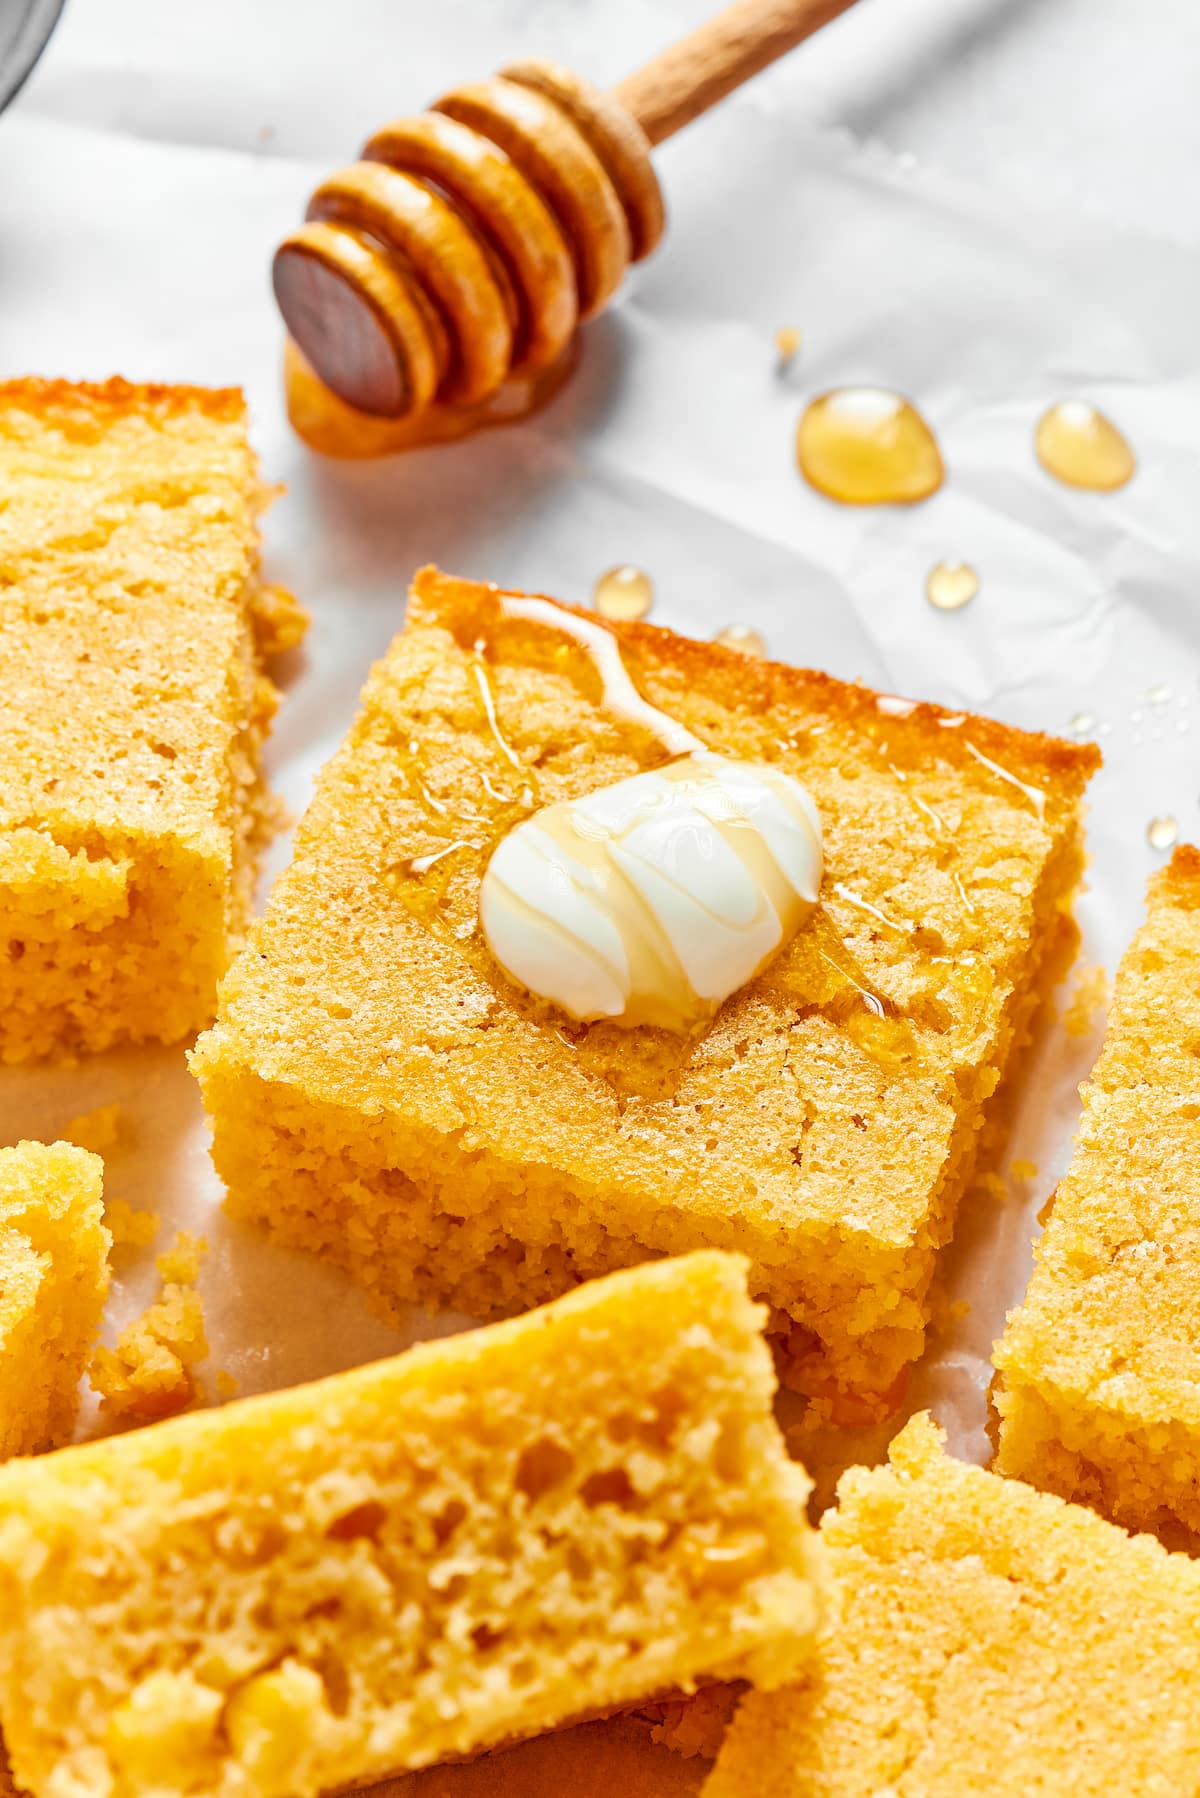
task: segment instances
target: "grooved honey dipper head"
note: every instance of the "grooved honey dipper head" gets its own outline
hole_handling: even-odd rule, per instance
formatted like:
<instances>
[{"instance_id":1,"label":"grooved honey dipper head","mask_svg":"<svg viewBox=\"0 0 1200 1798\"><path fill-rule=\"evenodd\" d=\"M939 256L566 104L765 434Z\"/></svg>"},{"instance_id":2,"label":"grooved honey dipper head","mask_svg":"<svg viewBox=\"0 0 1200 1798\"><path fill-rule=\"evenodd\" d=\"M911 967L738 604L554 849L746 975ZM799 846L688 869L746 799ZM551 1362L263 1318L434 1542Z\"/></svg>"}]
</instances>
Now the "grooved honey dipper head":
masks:
<instances>
[{"instance_id":1,"label":"grooved honey dipper head","mask_svg":"<svg viewBox=\"0 0 1200 1798\"><path fill-rule=\"evenodd\" d=\"M615 101L554 64L524 61L490 80L454 89L424 115L387 124L367 142L362 160L323 181L311 197L306 224L281 243L274 264L275 294L291 335L324 384L356 409L380 417L400 419L439 404L467 408L486 402L512 373L548 367L559 359L579 323L607 305L630 261L650 253L663 232L663 205L644 133Z\"/></svg>"}]
</instances>

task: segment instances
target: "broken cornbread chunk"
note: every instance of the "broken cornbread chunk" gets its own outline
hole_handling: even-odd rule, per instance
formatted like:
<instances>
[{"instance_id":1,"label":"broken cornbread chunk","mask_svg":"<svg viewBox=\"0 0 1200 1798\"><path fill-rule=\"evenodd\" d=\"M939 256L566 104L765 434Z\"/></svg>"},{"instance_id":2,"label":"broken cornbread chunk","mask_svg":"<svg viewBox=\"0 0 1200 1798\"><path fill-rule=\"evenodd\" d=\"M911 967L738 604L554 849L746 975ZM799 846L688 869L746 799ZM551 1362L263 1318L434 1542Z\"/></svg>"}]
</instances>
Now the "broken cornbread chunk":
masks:
<instances>
[{"instance_id":1,"label":"broken cornbread chunk","mask_svg":"<svg viewBox=\"0 0 1200 1798\"><path fill-rule=\"evenodd\" d=\"M108 1285L109 1235L103 1224L102 1164L98 1157L66 1143L24 1143L0 1150L0 1458L38 1453L67 1439L75 1422L81 1376L98 1327Z\"/></svg>"},{"instance_id":2,"label":"broken cornbread chunk","mask_svg":"<svg viewBox=\"0 0 1200 1798\"><path fill-rule=\"evenodd\" d=\"M746 1696L728 1734L703 1798L1025 1798L1033 1792L1060 1798L1189 1793L1200 1788L1200 1565L1146 1537L1131 1538L1090 1511L944 1456L929 1417L920 1415L894 1440L889 1467L846 1473L821 1529L838 1595L836 1623L825 1632L813 1671L788 1689Z\"/></svg>"},{"instance_id":3,"label":"broken cornbread chunk","mask_svg":"<svg viewBox=\"0 0 1200 1798\"><path fill-rule=\"evenodd\" d=\"M0 1060L100 1049L119 1040L178 1040L211 1020L217 983L246 920L256 853L274 818L258 776L258 752L277 694L260 670L257 512L261 493L241 395L232 390L22 380L0 383L0 657L5 671L0 748ZM279 594L271 592L263 634L269 644L287 639Z\"/></svg>"},{"instance_id":4,"label":"broken cornbread chunk","mask_svg":"<svg viewBox=\"0 0 1200 1798\"><path fill-rule=\"evenodd\" d=\"M750 1253L753 1291L773 1305L801 1384L887 1391L922 1347L931 1270L973 1166L990 1102L1072 935L1068 906L1081 871L1080 802L1098 752L874 693L641 625L613 626L625 665L641 694L722 755L771 764L802 782L819 808L827 864L819 905L783 950L695 1035L605 1022L582 1025L510 983L489 953L477 923L481 874L499 837L537 806L588 792L664 760L658 739L605 706L594 659L563 631L505 615L497 590L425 572L415 582L406 627L372 677L351 735L322 775L289 868L223 986L218 1022L192 1059L214 1122L214 1155L234 1212L344 1266L387 1311L411 1302L451 1303L479 1316L516 1311L614 1267L707 1245Z\"/></svg>"},{"instance_id":5,"label":"broken cornbread chunk","mask_svg":"<svg viewBox=\"0 0 1200 1798\"><path fill-rule=\"evenodd\" d=\"M805 1515L806 1477L788 1458L771 1410L775 1377L740 1258L703 1253L611 1276L541 1311L288 1392L233 1403L0 1473L0 1714L17 1781L41 1798L200 1793L216 1798L300 1798L483 1747L714 1676L784 1679L806 1661L818 1620L822 1568Z\"/></svg>"},{"instance_id":6,"label":"broken cornbread chunk","mask_svg":"<svg viewBox=\"0 0 1200 1798\"><path fill-rule=\"evenodd\" d=\"M207 1248L205 1241L180 1232L172 1248L156 1258L161 1287L157 1299L122 1331L114 1348L98 1347L89 1368L89 1379L107 1414L132 1422L150 1422L183 1411L196 1397L195 1367L209 1355L202 1300L196 1288L201 1259Z\"/></svg>"},{"instance_id":7,"label":"broken cornbread chunk","mask_svg":"<svg viewBox=\"0 0 1200 1798\"><path fill-rule=\"evenodd\" d=\"M1104 1048L1083 1094L1083 1116L1070 1169L1055 1191L1028 1291L996 1349L999 1470L1092 1505L1129 1527L1156 1530L1176 1523L1200 1532L1200 1246L1196 1226L1200 1172L1200 851L1184 845L1150 882L1147 919L1120 965Z\"/></svg>"}]
</instances>

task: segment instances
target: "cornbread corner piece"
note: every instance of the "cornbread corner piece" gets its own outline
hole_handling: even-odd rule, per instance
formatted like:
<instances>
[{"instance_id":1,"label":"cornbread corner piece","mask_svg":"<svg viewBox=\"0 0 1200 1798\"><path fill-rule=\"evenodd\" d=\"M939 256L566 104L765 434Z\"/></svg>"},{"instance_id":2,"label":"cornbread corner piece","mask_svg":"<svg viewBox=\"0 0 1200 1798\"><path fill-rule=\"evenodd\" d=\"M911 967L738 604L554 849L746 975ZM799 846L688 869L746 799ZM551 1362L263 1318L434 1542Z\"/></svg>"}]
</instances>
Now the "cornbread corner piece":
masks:
<instances>
[{"instance_id":1,"label":"cornbread corner piece","mask_svg":"<svg viewBox=\"0 0 1200 1798\"><path fill-rule=\"evenodd\" d=\"M808 1660L820 1618L824 1561L804 1513L809 1481L788 1457L771 1410L775 1376L741 1258L704 1252L614 1275L537 1312L282 1394L253 1398L0 1471L0 1712L17 1782L40 1798L106 1798L203 1793L209 1798L298 1798L437 1761L714 1677L787 1678Z\"/></svg>"},{"instance_id":2,"label":"cornbread corner piece","mask_svg":"<svg viewBox=\"0 0 1200 1798\"><path fill-rule=\"evenodd\" d=\"M1136 1798L1200 1791L1200 1565L1145 1536L1133 1537L1084 1508L948 1458L928 1417L922 1413L893 1442L890 1467L849 1471L821 1528L838 1596L836 1628L825 1631L813 1672L786 1689L743 1699L703 1798L1028 1798L1031 1793L1080 1798L1120 1793Z\"/></svg>"},{"instance_id":3,"label":"cornbread corner piece","mask_svg":"<svg viewBox=\"0 0 1200 1798\"><path fill-rule=\"evenodd\" d=\"M39 1453L67 1439L76 1419L79 1383L99 1324L108 1284L110 1236L103 1223L102 1164L97 1156L66 1143L24 1143L0 1150L0 1458Z\"/></svg>"},{"instance_id":4,"label":"cornbread corner piece","mask_svg":"<svg viewBox=\"0 0 1200 1798\"><path fill-rule=\"evenodd\" d=\"M999 1470L1092 1505L1130 1528L1200 1532L1200 1238L1197 1234L1200 1152L1200 851L1184 845L1149 883L1147 918L1119 967L1105 1043L1083 1097L1083 1118L1070 1168L1055 1193L1029 1288L996 1349Z\"/></svg>"},{"instance_id":5,"label":"cornbread corner piece","mask_svg":"<svg viewBox=\"0 0 1200 1798\"><path fill-rule=\"evenodd\" d=\"M258 751L278 695L260 668L260 650L288 641L284 597L259 581L257 517L262 498L241 395L233 390L20 380L0 384L0 658L5 672L0 738L0 1058L6 1061L98 1049L120 1040L179 1040L212 1020L217 985L246 919L257 851L274 814L258 778Z\"/></svg>"},{"instance_id":6,"label":"cornbread corner piece","mask_svg":"<svg viewBox=\"0 0 1200 1798\"><path fill-rule=\"evenodd\" d=\"M824 822L826 874L820 907L787 948L695 1038L604 1022L583 1027L512 985L492 960L477 925L479 885L492 847L534 804L569 799L663 761L659 742L604 708L594 663L564 632L504 617L496 590L425 571L416 578L405 628L372 676L349 738L322 774L291 864L223 987L217 1024L194 1052L232 1210L345 1267L385 1309L448 1301L479 1317L520 1310L612 1268L705 1245L746 1252L802 1388L888 1392L922 1347L931 1271L973 1167L990 1103L1073 936L1069 906L1082 869L1080 801L1099 752L886 696L639 624L613 627L628 669L644 696L725 755L770 762L807 784Z\"/></svg>"}]
</instances>

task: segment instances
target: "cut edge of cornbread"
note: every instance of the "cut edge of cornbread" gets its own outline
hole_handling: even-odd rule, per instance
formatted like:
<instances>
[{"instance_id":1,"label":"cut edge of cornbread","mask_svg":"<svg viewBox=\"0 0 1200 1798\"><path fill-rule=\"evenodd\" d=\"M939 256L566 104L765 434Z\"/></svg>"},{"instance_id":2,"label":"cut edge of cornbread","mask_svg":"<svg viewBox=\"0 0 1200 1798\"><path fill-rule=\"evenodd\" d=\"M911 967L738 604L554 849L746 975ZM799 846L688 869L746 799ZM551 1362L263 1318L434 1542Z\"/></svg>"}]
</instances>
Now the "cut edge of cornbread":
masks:
<instances>
[{"instance_id":1,"label":"cut edge of cornbread","mask_svg":"<svg viewBox=\"0 0 1200 1798\"><path fill-rule=\"evenodd\" d=\"M1186 1244L1156 1237L1138 1210L1140 1182L1159 1188L1160 1205L1171 1192L1186 1206L1189 1167L1200 1181L1200 1143L1195 1058L1200 1040L1200 850L1183 844L1147 884L1147 917L1120 962L1106 1036L1092 1075L1082 1089L1083 1115L1070 1167L1052 1197L1028 1289L995 1348L992 1399L997 1421L996 1470L1098 1509L1126 1527L1200 1540L1200 1400L1196 1397L1191 1292L1181 1288L1176 1354L1164 1338L1143 1343L1148 1357L1132 1363L1116 1327L1106 1342L1106 1324L1133 1303L1142 1319L1150 1315L1139 1280L1187 1282ZM1146 1270L1122 1274L1125 1255Z\"/></svg>"},{"instance_id":2,"label":"cut edge of cornbread","mask_svg":"<svg viewBox=\"0 0 1200 1798\"><path fill-rule=\"evenodd\" d=\"M786 1344L790 1379L814 1396L836 1387L888 1392L921 1348L927 1318L927 1286L997 1105L997 1090L1047 988L1060 975L1077 938L1069 908L1084 868L1080 807L1099 752L931 706L890 701L903 709L882 714L878 694L808 671L755 660L645 625L614 625L614 635L631 650L644 686L648 667L657 684L650 697L668 711L677 692L708 708L688 715L701 735L719 700L765 715L783 694L815 715L849 714L868 731L897 716L929 749L959 755L968 767L999 768L999 779L1045 783L1045 812L1054 834L1028 907L1029 926L1021 954L995 976L1008 984L987 1055L958 1083L953 1141L947 1145L937 1188L923 1195L924 1213L912 1228L888 1233L841 1216L792 1218L790 1239L776 1229L754 1231L747 1221L689 1191L686 1202L656 1194L652 1225L633 1235L623 1223L620 1195L546 1160L520 1161L498 1152L469 1122L456 1128L414 1106L412 1116L390 1114L385 1103L342 1101L306 1069L304 1083L284 1068L275 1040L238 1026L239 963L225 984L217 1026L198 1043L191 1062L214 1120L214 1156L236 1215L268 1225L279 1237L336 1261L365 1286L378 1307L394 1318L407 1302L454 1304L483 1317L532 1305L582 1279L646 1258L703 1245L751 1252L756 1265L755 1289L773 1307L772 1331ZM495 627L498 592L426 570L416 576L407 627L443 626L461 643ZM334 796L323 791L346 768L360 741L369 749L373 708L387 717L389 663L380 664L364 694L358 723L319 783L317 800L298 836L297 863L302 862ZM466 1166L447 1158L447 1144L463 1133L471 1140ZM970 727L972 765L946 726ZM292 870L280 879L272 904L291 904ZM627 728L610 722L597 728L604 735Z\"/></svg>"},{"instance_id":3,"label":"cut edge of cornbread","mask_svg":"<svg viewBox=\"0 0 1200 1798\"><path fill-rule=\"evenodd\" d=\"M1200 1727L1192 1697L1200 1669L1200 1566L1147 1536L1132 1536L1079 1505L949 1457L943 1431L921 1412L892 1441L886 1466L850 1469L820 1527L836 1594L816 1656L799 1681L744 1697L703 1790L705 1798L869 1798L905 1791L927 1798L1022 1798L1033 1789L1068 1798L1097 1798L1104 1792L1190 1791L1200 1771Z\"/></svg>"},{"instance_id":4,"label":"cut edge of cornbread","mask_svg":"<svg viewBox=\"0 0 1200 1798\"><path fill-rule=\"evenodd\" d=\"M278 827L281 817L260 776L260 750L279 697L260 664L299 640L306 620L287 593L264 584L258 565L257 514L268 501L245 432L246 405L240 390L130 383L118 378L97 384L28 378L0 383L0 468L12 461L10 519L18 512L25 492L59 484L38 527L0 526L0 565L4 565L10 631L25 629L30 666L20 676L36 689L45 676L35 633L57 632L58 653L77 667L103 660L86 634L81 587L92 580L97 620L114 604L133 608L144 591L158 598L178 587L180 551L174 540L159 544L153 522L138 532L139 507L179 507L181 516L219 498L196 490L206 468L225 495L240 481L240 517L231 512L207 527L196 513L191 577L222 527L239 536L237 590L224 594L230 618L223 683L229 714L220 802L203 827L180 830L166 813L159 828L101 802L90 818L77 793L64 803L50 768L36 809L6 809L0 827L0 937L8 946L0 974L0 1061L101 1049L118 1040L179 1040L211 1021L217 984L248 922L258 853ZM114 505L114 460L94 477L98 501L88 514L88 460L109 437L139 427L178 452L183 434L199 430L191 473L178 460L161 473L167 492L149 493L144 442L128 448L127 493ZM140 799L170 784L176 748L160 743ZM101 767L142 746L96 738ZM175 638L181 664L196 652L185 628ZM125 552L110 548L124 530ZM85 712L78 734L92 726Z\"/></svg>"},{"instance_id":5,"label":"cut edge of cornbread","mask_svg":"<svg viewBox=\"0 0 1200 1798\"><path fill-rule=\"evenodd\" d=\"M773 1370L741 1258L704 1252L619 1273L531 1314L287 1392L244 1400L0 1471L0 1601L12 1627L0 1635L0 1713L17 1780L42 1798L100 1798L146 1790L236 1798L297 1798L451 1757L713 1678L785 1679L808 1659L822 1607L824 1559L804 1513L809 1481L787 1454L772 1413Z\"/></svg>"},{"instance_id":6,"label":"cut edge of cornbread","mask_svg":"<svg viewBox=\"0 0 1200 1798\"><path fill-rule=\"evenodd\" d=\"M51 1145L27 1141L0 1150L0 1458L40 1453L69 1439L78 1411L80 1380L97 1331L108 1287L110 1235L103 1223L103 1165L98 1156L60 1141Z\"/></svg>"}]
</instances>

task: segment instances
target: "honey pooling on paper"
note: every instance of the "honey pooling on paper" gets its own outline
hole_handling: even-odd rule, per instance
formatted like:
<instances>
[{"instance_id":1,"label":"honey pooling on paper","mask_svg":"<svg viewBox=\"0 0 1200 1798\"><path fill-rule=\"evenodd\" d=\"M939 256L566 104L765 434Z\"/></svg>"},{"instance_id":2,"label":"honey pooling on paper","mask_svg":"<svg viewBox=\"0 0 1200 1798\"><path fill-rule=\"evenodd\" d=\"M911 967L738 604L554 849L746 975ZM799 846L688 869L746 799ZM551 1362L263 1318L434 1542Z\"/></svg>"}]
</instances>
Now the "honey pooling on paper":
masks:
<instances>
[{"instance_id":1,"label":"honey pooling on paper","mask_svg":"<svg viewBox=\"0 0 1200 1798\"><path fill-rule=\"evenodd\" d=\"M1044 469L1061 482L1079 488L1101 491L1117 490L1131 480L1137 465L1131 445L1112 421L1085 401L1072 399L1056 403L1040 418L1035 435L1035 452Z\"/></svg>"},{"instance_id":2,"label":"honey pooling on paper","mask_svg":"<svg viewBox=\"0 0 1200 1798\"><path fill-rule=\"evenodd\" d=\"M847 387L825 393L810 403L800 419L796 439L796 460L803 477L818 491L840 503L859 505L914 503L935 493L944 480L944 464L933 431L908 399L888 390L869 387Z\"/></svg>"},{"instance_id":3,"label":"honey pooling on paper","mask_svg":"<svg viewBox=\"0 0 1200 1798\"><path fill-rule=\"evenodd\" d=\"M766 642L760 632L750 626L742 624L732 624L716 633L714 641L722 646L736 650L748 656L761 658L766 655Z\"/></svg>"},{"instance_id":4,"label":"honey pooling on paper","mask_svg":"<svg viewBox=\"0 0 1200 1798\"><path fill-rule=\"evenodd\" d=\"M653 605L654 589L652 580L644 570L633 565L625 564L608 569L596 580L592 594L592 605L601 616L614 621L636 621L648 615Z\"/></svg>"},{"instance_id":5,"label":"honey pooling on paper","mask_svg":"<svg viewBox=\"0 0 1200 1798\"><path fill-rule=\"evenodd\" d=\"M960 609L971 601L979 592L980 580L977 572L969 563L940 561L931 568L926 580L926 596L930 604L939 610L950 611Z\"/></svg>"}]
</instances>

